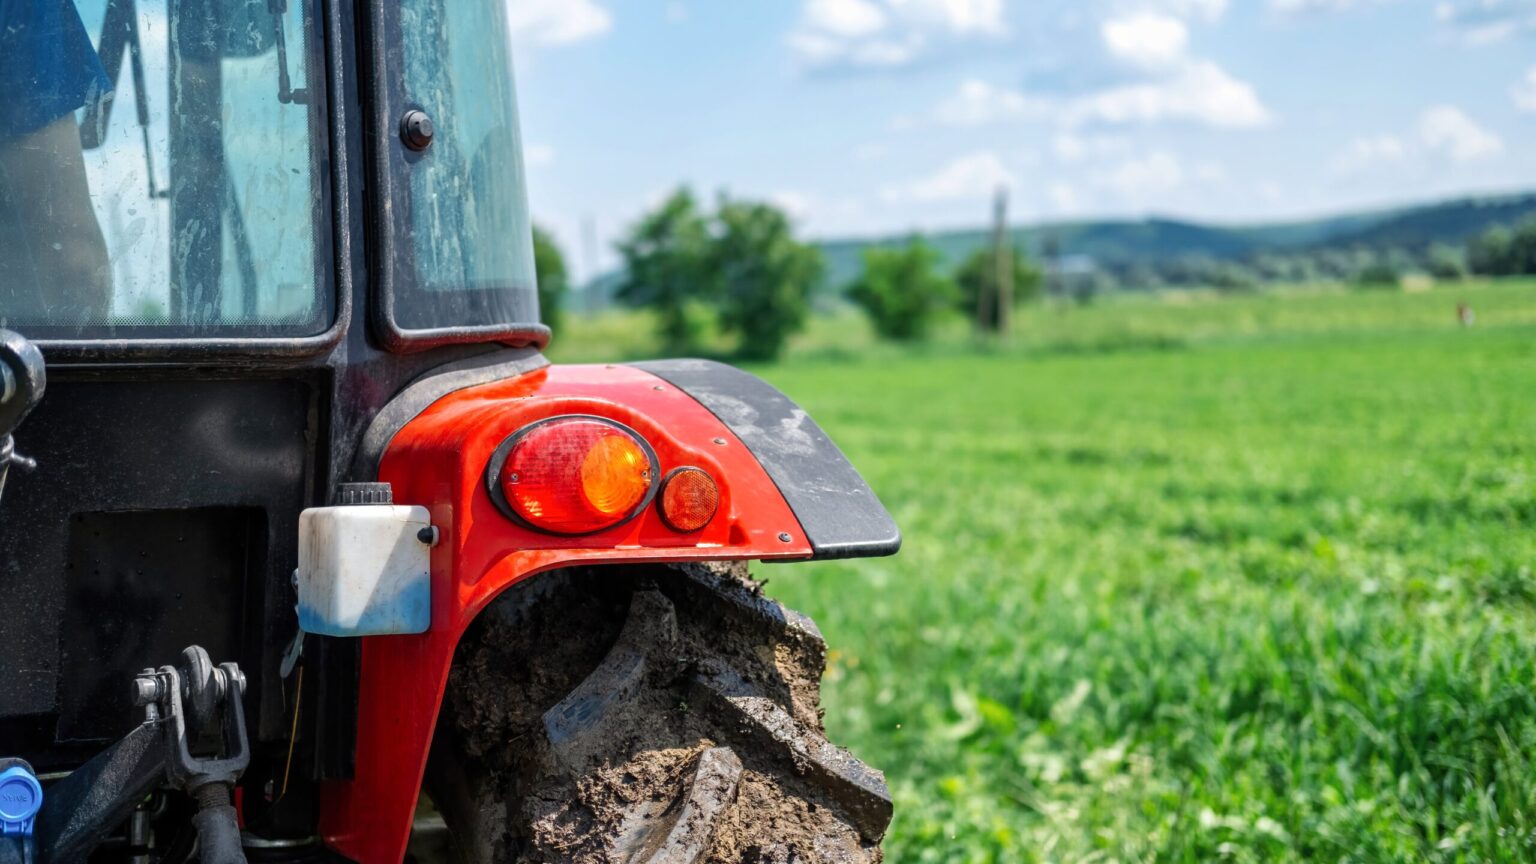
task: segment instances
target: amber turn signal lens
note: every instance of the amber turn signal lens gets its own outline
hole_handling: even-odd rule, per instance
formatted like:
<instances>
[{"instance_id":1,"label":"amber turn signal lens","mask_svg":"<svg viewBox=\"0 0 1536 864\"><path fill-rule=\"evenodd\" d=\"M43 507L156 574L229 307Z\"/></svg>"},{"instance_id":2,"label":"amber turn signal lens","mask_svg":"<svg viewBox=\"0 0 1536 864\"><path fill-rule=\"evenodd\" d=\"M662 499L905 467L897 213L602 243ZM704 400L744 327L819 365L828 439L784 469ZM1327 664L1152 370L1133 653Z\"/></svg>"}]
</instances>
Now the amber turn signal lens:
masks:
<instances>
[{"instance_id":1,"label":"amber turn signal lens","mask_svg":"<svg viewBox=\"0 0 1536 864\"><path fill-rule=\"evenodd\" d=\"M660 496L660 509L664 520L668 526L680 532L688 533L700 530L714 518L719 506L719 491L716 483L710 475L701 469L693 467L684 467L676 470L666 478Z\"/></svg>"},{"instance_id":2,"label":"amber turn signal lens","mask_svg":"<svg viewBox=\"0 0 1536 864\"><path fill-rule=\"evenodd\" d=\"M535 528L559 534L588 534L617 525L634 515L647 501L655 476L655 464L648 448L630 431L615 424L587 418L563 418L538 424L521 433L508 454L497 479L508 506L517 516Z\"/></svg>"}]
</instances>

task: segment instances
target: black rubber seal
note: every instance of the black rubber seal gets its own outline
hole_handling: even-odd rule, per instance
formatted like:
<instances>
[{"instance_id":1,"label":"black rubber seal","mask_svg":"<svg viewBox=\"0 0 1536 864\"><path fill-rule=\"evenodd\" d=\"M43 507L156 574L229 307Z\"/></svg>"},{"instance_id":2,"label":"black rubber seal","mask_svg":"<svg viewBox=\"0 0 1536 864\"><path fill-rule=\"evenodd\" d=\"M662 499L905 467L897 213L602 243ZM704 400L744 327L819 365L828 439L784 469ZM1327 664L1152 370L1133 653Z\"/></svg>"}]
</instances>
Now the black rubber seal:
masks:
<instances>
[{"instance_id":1,"label":"black rubber seal","mask_svg":"<svg viewBox=\"0 0 1536 864\"><path fill-rule=\"evenodd\" d=\"M361 441L353 463L355 480L364 481L376 479L380 462L388 446L398 432L436 401L451 393L471 387L517 377L551 365L537 349L509 349L493 351L436 367L406 386L373 417Z\"/></svg>"}]
</instances>

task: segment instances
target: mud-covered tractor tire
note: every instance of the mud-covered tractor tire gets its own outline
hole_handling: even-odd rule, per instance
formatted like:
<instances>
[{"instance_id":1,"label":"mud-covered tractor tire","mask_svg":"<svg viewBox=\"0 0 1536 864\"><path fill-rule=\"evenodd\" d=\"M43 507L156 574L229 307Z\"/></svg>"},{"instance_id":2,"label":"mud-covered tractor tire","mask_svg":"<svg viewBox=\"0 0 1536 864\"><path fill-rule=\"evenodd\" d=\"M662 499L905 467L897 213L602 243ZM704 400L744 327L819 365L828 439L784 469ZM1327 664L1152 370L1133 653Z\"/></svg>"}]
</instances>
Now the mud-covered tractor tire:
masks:
<instances>
[{"instance_id":1,"label":"mud-covered tractor tire","mask_svg":"<svg viewBox=\"0 0 1536 864\"><path fill-rule=\"evenodd\" d=\"M428 770L427 789L447 826L452 859L462 863L531 862L662 864L726 862L875 864L881 860L880 843L892 814L885 778L827 741L820 718L819 691L826 646L813 622L764 597L741 565L682 567L576 569L543 575L509 591L479 618L458 649Z\"/></svg>"}]
</instances>

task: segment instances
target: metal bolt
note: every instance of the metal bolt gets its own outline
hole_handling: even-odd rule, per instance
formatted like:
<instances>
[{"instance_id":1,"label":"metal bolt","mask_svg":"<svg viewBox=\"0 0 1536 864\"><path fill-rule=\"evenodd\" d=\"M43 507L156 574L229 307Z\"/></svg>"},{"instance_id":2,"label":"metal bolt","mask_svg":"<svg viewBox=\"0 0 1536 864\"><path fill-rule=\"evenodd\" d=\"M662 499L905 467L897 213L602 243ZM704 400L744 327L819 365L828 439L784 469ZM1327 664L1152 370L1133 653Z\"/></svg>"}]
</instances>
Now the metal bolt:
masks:
<instances>
[{"instance_id":1,"label":"metal bolt","mask_svg":"<svg viewBox=\"0 0 1536 864\"><path fill-rule=\"evenodd\" d=\"M519 482L519 475L516 473L512 473L507 475L507 483L515 484Z\"/></svg>"},{"instance_id":2,"label":"metal bolt","mask_svg":"<svg viewBox=\"0 0 1536 864\"><path fill-rule=\"evenodd\" d=\"M724 446L728 442L723 438L717 437L712 439L714 444Z\"/></svg>"},{"instance_id":3,"label":"metal bolt","mask_svg":"<svg viewBox=\"0 0 1536 864\"><path fill-rule=\"evenodd\" d=\"M781 532L778 536L778 538L781 542L788 543L792 541L792 536L787 532Z\"/></svg>"},{"instance_id":4,"label":"metal bolt","mask_svg":"<svg viewBox=\"0 0 1536 864\"><path fill-rule=\"evenodd\" d=\"M160 679L154 675L149 677L138 677L134 679L133 690L134 705L140 707L158 702L163 697L163 685Z\"/></svg>"},{"instance_id":5,"label":"metal bolt","mask_svg":"<svg viewBox=\"0 0 1536 864\"><path fill-rule=\"evenodd\" d=\"M665 390L665 387L661 385L654 385L653 390L657 391L661 391Z\"/></svg>"},{"instance_id":6,"label":"metal bolt","mask_svg":"<svg viewBox=\"0 0 1536 864\"><path fill-rule=\"evenodd\" d=\"M406 112L402 117L400 123L400 137L407 148L418 152L426 150L432 143L435 133L434 123L425 112L413 109Z\"/></svg>"}]
</instances>

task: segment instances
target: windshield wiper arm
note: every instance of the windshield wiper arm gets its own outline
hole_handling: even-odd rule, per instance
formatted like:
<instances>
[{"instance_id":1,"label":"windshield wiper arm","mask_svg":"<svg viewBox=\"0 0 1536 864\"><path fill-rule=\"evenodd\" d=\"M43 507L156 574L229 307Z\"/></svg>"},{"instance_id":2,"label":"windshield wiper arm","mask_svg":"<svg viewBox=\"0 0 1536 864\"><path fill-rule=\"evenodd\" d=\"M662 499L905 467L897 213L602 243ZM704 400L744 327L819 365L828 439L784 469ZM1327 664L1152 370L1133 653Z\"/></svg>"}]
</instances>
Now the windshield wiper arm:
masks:
<instances>
[{"instance_id":1,"label":"windshield wiper arm","mask_svg":"<svg viewBox=\"0 0 1536 864\"><path fill-rule=\"evenodd\" d=\"M151 199L168 198L168 190L158 188L150 136L150 114L135 0L109 0L98 45L98 54L115 91L119 79L124 51L127 50L134 93L137 123L140 127L148 178L149 195ZM102 98L87 102L80 132L83 150L95 149L103 144L115 97L105 93Z\"/></svg>"},{"instance_id":2,"label":"windshield wiper arm","mask_svg":"<svg viewBox=\"0 0 1536 864\"><path fill-rule=\"evenodd\" d=\"M274 19L274 30L278 69L279 83L278 99L281 104L307 104L309 95L306 88L292 89L287 53L285 19L287 8L287 0L268 0L268 7Z\"/></svg>"}]
</instances>

